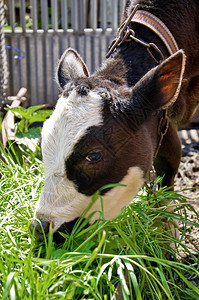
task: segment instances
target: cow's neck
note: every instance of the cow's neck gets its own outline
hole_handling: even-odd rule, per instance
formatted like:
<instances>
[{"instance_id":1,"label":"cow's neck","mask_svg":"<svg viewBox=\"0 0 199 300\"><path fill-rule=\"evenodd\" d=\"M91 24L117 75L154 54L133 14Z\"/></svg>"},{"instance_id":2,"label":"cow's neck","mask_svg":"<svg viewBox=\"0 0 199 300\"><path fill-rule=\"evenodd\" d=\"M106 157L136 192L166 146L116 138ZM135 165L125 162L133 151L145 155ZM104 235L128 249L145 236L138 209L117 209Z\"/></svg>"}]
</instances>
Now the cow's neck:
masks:
<instances>
[{"instance_id":1,"label":"cow's neck","mask_svg":"<svg viewBox=\"0 0 199 300\"><path fill-rule=\"evenodd\" d=\"M127 42L121 45L118 50L118 54L122 57L127 70L127 81L129 86L134 86L138 80L142 77L151 69L157 65L157 63L152 57L144 46L132 41L133 42ZM154 43L161 51L165 59L169 56L169 54L164 44L156 34L149 29L142 25L134 23L132 26L137 38L147 43ZM153 51L155 57L160 61L161 58L157 52Z\"/></svg>"},{"instance_id":2,"label":"cow's neck","mask_svg":"<svg viewBox=\"0 0 199 300\"><path fill-rule=\"evenodd\" d=\"M198 50L198 33L195 29L199 25L197 13L199 8L199 1L193 0L187 0L186 7L184 1L180 0L179 1L159 0L136 0L132 1L127 1L125 12L122 20L125 21L137 3L140 5L140 9L149 12L160 19L169 29L176 40L179 48L184 50L188 58L192 57L192 61L195 61L194 66L188 59L186 63L186 68L184 76L188 77L194 73L198 76ZM129 42L122 45L115 51L115 58L122 58L123 61L127 70L127 81L129 86L133 86L146 72L156 65L156 64L147 52L145 48L139 45ZM162 51L165 58L169 56L169 54L164 44L154 32L142 25L134 23L131 26L135 32L136 36L146 42L154 42L160 49ZM111 77L115 78L115 74L109 74L106 71L107 78ZM108 59L104 68L108 67L112 63ZM123 71L118 73L118 79L122 74ZM113 53L111 57L114 57Z\"/></svg>"},{"instance_id":3,"label":"cow's neck","mask_svg":"<svg viewBox=\"0 0 199 300\"><path fill-rule=\"evenodd\" d=\"M98 75L102 75L107 79L122 84L121 78L125 79L125 85L126 83L130 86L134 86L149 70L157 65L157 63L148 52L146 48L138 43L134 42L126 42L117 48L110 58L106 60L106 62L102 68L98 71ZM156 44L163 54L166 59L169 55L169 54L164 44L156 34L149 29L142 25L134 23L132 26L136 34L136 37L148 43L152 42Z\"/></svg>"},{"instance_id":4,"label":"cow's neck","mask_svg":"<svg viewBox=\"0 0 199 300\"><path fill-rule=\"evenodd\" d=\"M150 12L161 20L168 28L171 32L175 39L178 45L179 49L183 49L187 57L191 57L191 60L187 59L186 64L185 77L188 77L194 73L198 74L198 51L195 49L198 49L199 33L197 29L199 25L198 11L199 11L199 0L186 0L188 1L180 0L176 1L170 0L135 0L131 1L127 0L124 16L123 14L123 20L126 19L130 12L132 11L136 4L140 5L140 10L144 10ZM192 64L194 60L194 64Z\"/></svg>"}]
</instances>

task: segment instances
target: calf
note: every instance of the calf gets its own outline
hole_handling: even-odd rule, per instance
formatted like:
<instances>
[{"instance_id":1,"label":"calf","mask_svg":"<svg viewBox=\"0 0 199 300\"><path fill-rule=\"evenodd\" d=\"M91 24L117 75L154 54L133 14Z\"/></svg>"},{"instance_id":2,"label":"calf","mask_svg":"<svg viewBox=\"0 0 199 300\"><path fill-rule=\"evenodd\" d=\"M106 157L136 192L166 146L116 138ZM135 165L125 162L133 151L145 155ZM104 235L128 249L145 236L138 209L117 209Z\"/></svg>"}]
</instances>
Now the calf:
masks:
<instances>
[{"instance_id":1,"label":"calf","mask_svg":"<svg viewBox=\"0 0 199 300\"><path fill-rule=\"evenodd\" d=\"M123 34L129 31L134 37L134 31L137 40L131 36L125 37L121 41L121 35L109 52L110 56L99 70L90 76L87 67L77 52L72 49L66 50L59 62L57 73L57 80L62 92L52 115L44 124L42 132L42 152L45 169L45 183L39 200L36 206L35 214L32 227L36 226L36 235L42 239L42 230L36 219L40 220L47 235L50 221L52 221L54 232L64 228L69 231L90 203L93 193L107 184L120 183L127 187L117 186L102 190L104 218L113 219L118 215L122 208L128 205L144 182L155 158L154 163L157 175L164 176L163 184L169 186L173 185L180 161L181 153L181 146L177 131L177 125L187 124L196 109L199 99L199 0L135 0L126 2L122 21L129 19ZM137 12L145 11L161 20L172 33L180 50L171 55L166 42L153 30L138 22L132 22L131 14L136 4L140 5ZM90 211L101 211L101 202L97 199ZM99 218L99 213L94 213L91 222Z\"/></svg>"}]
</instances>

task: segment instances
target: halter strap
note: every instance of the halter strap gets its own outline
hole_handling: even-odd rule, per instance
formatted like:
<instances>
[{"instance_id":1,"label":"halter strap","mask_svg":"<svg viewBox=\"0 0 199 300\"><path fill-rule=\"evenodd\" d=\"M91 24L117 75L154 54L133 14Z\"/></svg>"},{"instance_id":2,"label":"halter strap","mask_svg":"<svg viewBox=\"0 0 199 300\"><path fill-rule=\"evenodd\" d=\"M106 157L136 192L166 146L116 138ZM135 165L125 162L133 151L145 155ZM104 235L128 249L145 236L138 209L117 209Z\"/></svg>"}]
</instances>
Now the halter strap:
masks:
<instances>
[{"instance_id":1,"label":"halter strap","mask_svg":"<svg viewBox=\"0 0 199 300\"><path fill-rule=\"evenodd\" d=\"M156 33L163 42L165 45L167 49L170 54L171 55L178 51L179 49L176 41L172 34L166 25L158 18L152 14L147 11L139 10L137 10L132 19L131 22L135 22L144 25Z\"/></svg>"}]
</instances>

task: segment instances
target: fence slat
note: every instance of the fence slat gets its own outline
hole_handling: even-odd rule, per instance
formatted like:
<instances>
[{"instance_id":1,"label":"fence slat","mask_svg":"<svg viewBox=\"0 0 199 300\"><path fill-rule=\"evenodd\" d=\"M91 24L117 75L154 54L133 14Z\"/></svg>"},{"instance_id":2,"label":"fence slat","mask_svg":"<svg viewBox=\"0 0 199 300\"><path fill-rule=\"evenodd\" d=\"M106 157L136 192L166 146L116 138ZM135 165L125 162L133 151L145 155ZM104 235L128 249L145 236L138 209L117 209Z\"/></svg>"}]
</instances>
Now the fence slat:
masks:
<instances>
[{"instance_id":1,"label":"fence slat","mask_svg":"<svg viewBox=\"0 0 199 300\"><path fill-rule=\"evenodd\" d=\"M107 27L107 9L106 0L101 0L101 12L100 17L101 23L101 27L104 31Z\"/></svg>"},{"instance_id":2,"label":"fence slat","mask_svg":"<svg viewBox=\"0 0 199 300\"><path fill-rule=\"evenodd\" d=\"M38 21L37 12L38 14L37 9L37 1L33 0L31 0L31 4L32 10L31 9L32 24L32 28L35 33L38 29Z\"/></svg>"},{"instance_id":3,"label":"fence slat","mask_svg":"<svg viewBox=\"0 0 199 300\"><path fill-rule=\"evenodd\" d=\"M10 12L9 11L10 15L10 23L13 33L15 30L15 11L14 0L9 0L9 4Z\"/></svg>"},{"instance_id":4,"label":"fence slat","mask_svg":"<svg viewBox=\"0 0 199 300\"><path fill-rule=\"evenodd\" d=\"M51 11L52 25L52 29L55 31L59 30L58 29L58 13L57 0L51 0Z\"/></svg>"},{"instance_id":5,"label":"fence slat","mask_svg":"<svg viewBox=\"0 0 199 300\"><path fill-rule=\"evenodd\" d=\"M47 0L41 0L41 12L42 28L45 32L46 31L48 30L48 5Z\"/></svg>"},{"instance_id":6,"label":"fence slat","mask_svg":"<svg viewBox=\"0 0 199 300\"><path fill-rule=\"evenodd\" d=\"M91 15L91 28L94 30L96 30L97 26L97 2L96 0L92 0L91 3L90 13Z\"/></svg>"},{"instance_id":7,"label":"fence slat","mask_svg":"<svg viewBox=\"0 0 199 300\"><path fill-rule=\"evenodd\" d=\"M71 3L72 7L71 8L71 15L72 19L71 21L72 25L72 29L76 32L78 31L78 8L77 1L79 0L73 0Z\"/></svg>"},{"instance_id":8,"label":"fence slat","mask_svg":"<svg viewBox=\"0 0 199 300\"><path fill-rule=\"evenodd\" d=\"M25 11L25 0L20 0L20 21L23 32L27 31L26 30L26 26Z\"/></svg>"},{"instance_id":9,"label":"fence slat","mask_svg":"<svg viewBox=\"0 0 199 300\"><path fill-rule=\"evenodd\" d=\"M115 32L117 30L118 26L118 0L112 0L112 4L111 2L112 6L111 10L112 16L112 28Z\"/></svg>"},{"instance_id":10,"label":"fence slat","mask_svg":"<svg viewBox=\"0 0 199 300\"><path fill-rule=\"evenodd\" d=\"M67 0L61 0L61 20L62 28L65 32L68 28L68 9Z\"/></svg>"},{"instance_id":11,"label":"fence slat","mask_svg":"<svg viewBox=\"0 0 199 300\"><path fill-rule=\"evenodd\" d=\"M125 0L120 0L120 7L119 20L121 20L123 13L125 2Z\"/></svg>"},{"instance_id":12,"label":"fence slat","mask_svg":"<svg viewBox=\"0 0 199 300\"><path fill-rule=\"evenodd\" d=\"M85 25L84 6L84 0L79 0L78 3L78 21L79 19L78 30L81 35L84 31Z\"/></svg>"}]
</instances>

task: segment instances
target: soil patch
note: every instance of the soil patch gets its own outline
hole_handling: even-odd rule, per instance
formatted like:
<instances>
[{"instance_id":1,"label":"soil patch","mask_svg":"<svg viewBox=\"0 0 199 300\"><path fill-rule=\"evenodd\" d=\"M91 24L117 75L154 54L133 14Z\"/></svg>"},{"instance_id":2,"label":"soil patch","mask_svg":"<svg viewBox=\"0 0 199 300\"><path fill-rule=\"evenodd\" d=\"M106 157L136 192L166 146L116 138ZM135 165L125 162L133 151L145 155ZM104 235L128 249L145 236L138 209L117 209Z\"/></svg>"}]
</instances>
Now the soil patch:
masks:
<instances>
[{"instance_id":1,"label":"soil patch","mask_svg":"<svg viewBox=\"0 0 199 300\"><path fill-rule=\"evenodd\" d=\"M175 189L182 192L187 198L187 201L190 202L197 212L199 213L199 128L191 128L187 130L180 130L179 133L182 143L182 157L180 166L179 171L176 177L175 184ZM190 232L189 236L195 245L199 248L199 228L194 227L194 228L189 227ZM195 222L199 222L194 212L188 211L188 218Z\"/></svg>"}]
</instances>

